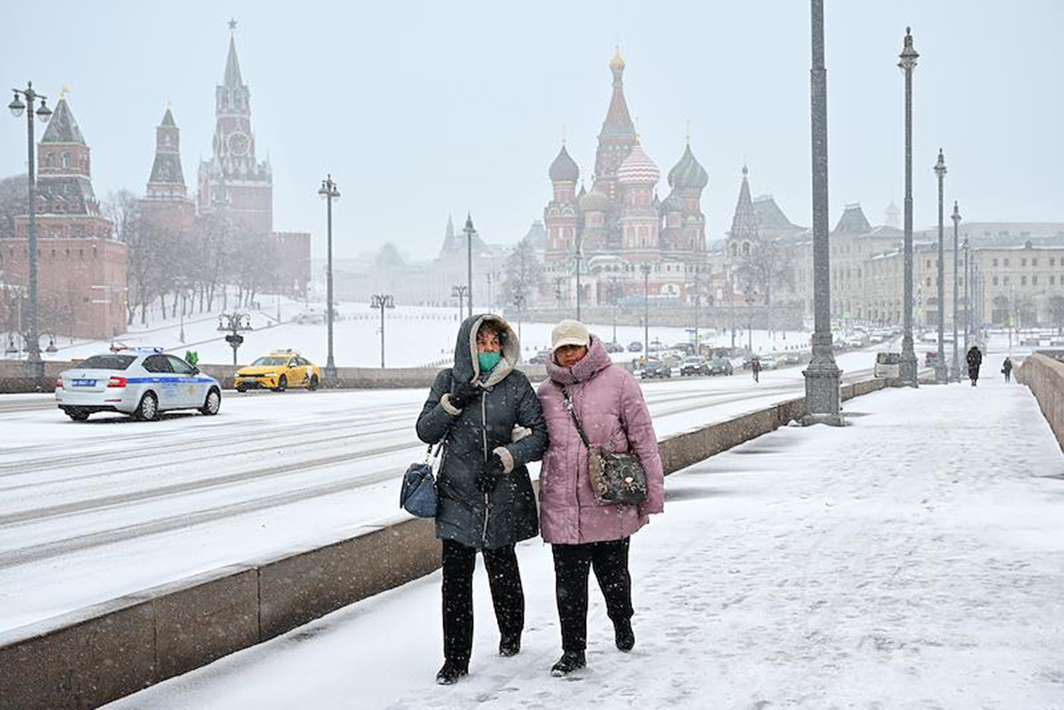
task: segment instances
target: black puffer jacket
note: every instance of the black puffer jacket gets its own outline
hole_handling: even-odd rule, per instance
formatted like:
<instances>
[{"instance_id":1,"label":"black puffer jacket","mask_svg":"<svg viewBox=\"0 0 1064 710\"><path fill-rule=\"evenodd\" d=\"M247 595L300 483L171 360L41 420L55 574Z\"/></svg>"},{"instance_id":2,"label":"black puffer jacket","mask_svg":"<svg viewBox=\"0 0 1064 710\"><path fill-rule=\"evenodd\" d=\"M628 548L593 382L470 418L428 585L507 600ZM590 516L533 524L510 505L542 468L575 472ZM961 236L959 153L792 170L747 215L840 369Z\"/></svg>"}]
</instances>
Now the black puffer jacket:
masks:
<instances>
[{"instance_id":1,"label":"black puffer jacket","mask_svg":"<svg viewBox=\"0 0 1064 710\"><path fill-rule=\"evenodd\" d=\"M547 444L546 426L539 400L525 375L515 368L521 355L517 335L501 317L488 314L471 316L462 323L456 345L454 367L439 373L417 422L417 434L422 441L433 445L447 435L443 458L437 483L439 502L436 524L437 537L456 541L470 547L495 549L538 535L538 519L534 494L526 464L541 458ZM481 376L476 355L476 334L483 321L499 322L507 332L500 361L485 378ZM506 471L491 494L481 493L476 486L476 479L493 453L499 453ZM449 398L458 382L478 382L485 392L461 409L454 407Z\"/></svg>"}]
</instances>

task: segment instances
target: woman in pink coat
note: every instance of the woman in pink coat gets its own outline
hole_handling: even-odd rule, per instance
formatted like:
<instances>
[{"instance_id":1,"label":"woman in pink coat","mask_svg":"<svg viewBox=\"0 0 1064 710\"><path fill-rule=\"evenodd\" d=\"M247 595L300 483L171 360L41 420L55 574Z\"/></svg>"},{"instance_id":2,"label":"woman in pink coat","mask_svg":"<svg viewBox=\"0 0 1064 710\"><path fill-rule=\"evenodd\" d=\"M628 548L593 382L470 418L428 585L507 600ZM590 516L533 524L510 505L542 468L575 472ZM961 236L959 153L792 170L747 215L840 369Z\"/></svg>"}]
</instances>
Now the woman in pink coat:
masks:
<instances>
[{"instance_id":1,"label":"woman in pink coat","mask_svg":"<svg viewBox=\"0 0 1064 710\"><path fill-rule=\"evenodd\" d=\"M637 381L628 371L613 364L602 342L578 321L564 320L552 332L553 355L546 365L549 378L537 388L547 423L549 446L543 458L540 476L540 523L543 540L552 544L556 581L556 595L562 635L563 657L552 667L552 675L563 676L585 666L589 568L593 569L613 623L617 648L626 653L634 647L635 639L632 627L631 579L628 569L629 537L647 523L649 515L664 512L663 472L651 418ZM636 453L646 473L648 488L646 499L638 506L598 502L588 479L588 452L566 407L563 389L568 389L576 415L591 445L607 451Z\"/></svg>"}]
</instances>

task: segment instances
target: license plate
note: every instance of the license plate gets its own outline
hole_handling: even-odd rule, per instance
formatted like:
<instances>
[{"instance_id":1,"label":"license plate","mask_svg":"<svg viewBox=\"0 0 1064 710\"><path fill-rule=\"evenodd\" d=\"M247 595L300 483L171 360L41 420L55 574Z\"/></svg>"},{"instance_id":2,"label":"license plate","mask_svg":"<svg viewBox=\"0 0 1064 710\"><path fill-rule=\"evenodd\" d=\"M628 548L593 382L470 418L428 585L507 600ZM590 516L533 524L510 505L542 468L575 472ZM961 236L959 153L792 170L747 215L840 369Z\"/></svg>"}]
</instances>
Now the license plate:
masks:
<instances>
[{"instance_id":1,"label":"license plate","mask_svg":"<svg viewBox=\"0 0 1064 710\"><path fill-rule=\"evenodd\" d=\"M96 380L92 379L74 379L71 384L76 387L92 387L96 385Z\"/></svg>"}]
</instances>

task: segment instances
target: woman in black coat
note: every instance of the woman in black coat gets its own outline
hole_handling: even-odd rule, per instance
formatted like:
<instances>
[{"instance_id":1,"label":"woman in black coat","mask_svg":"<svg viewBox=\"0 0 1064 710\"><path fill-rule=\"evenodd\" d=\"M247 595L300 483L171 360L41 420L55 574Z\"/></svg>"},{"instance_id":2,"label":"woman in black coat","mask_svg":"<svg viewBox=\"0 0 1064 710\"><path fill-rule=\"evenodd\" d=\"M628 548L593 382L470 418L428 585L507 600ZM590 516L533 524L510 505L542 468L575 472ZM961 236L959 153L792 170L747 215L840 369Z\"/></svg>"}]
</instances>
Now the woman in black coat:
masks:
<instances>
[{"instance_id":1,"label":"woman in black coat","mask_svg":"<svg viewBox=\"0 0 1064 710\"><path fill-rule=\"evenodd\" d=\"M977 386L977 381L979 376L979 372L982 360L982 354L977 345L973 345L969 350L966 356L970 380L972 386Z\"/></svg>"},{"instance_id":2,"label":"woman in black coat","mask_svg":"<svg viewBox=\"0 0 1064 710\"><path fill-rule=\"evenodd\" d=\"M453 367L438 374L416 424L419 439L431 445L447 437L437 483L439 500L435 534L442 540L444 664L437 675L437 683L451 684L467 674L473 639L472 578L478 549L483 554L501 638L498 653L509 657L519 652L524 622L524 598L514 544L539 534L535 498L526 464L541 458L547 443L546 426L539 400L525 375L516 369L520 353L518 338L507 322L497 315L473 315L460 325Z\"/></svg>"}]
</instances>

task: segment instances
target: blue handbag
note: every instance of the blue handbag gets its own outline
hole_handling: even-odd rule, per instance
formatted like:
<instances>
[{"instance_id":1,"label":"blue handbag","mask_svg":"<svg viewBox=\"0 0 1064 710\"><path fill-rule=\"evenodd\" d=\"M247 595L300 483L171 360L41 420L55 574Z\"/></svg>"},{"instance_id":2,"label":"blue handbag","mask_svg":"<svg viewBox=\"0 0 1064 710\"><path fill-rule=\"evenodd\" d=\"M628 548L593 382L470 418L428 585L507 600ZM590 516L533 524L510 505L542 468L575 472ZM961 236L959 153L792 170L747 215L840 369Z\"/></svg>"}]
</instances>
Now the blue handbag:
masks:
<instances>
[{"instance_id":1,"label":"blue handbag","mask_svg":"<svg viewBox=\"0 0 1064 710\"><path fill-rule=\"evenodd\" d=\"M443 440L433 453L432 447L428 446L428 453L425 462L411 464L404 474L400 494L400 506L415 517L432 518L436 516L438 505L438 498L433 471L433 467L443 447Z\"/></svg>"}]
</instances>

